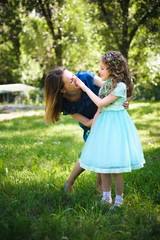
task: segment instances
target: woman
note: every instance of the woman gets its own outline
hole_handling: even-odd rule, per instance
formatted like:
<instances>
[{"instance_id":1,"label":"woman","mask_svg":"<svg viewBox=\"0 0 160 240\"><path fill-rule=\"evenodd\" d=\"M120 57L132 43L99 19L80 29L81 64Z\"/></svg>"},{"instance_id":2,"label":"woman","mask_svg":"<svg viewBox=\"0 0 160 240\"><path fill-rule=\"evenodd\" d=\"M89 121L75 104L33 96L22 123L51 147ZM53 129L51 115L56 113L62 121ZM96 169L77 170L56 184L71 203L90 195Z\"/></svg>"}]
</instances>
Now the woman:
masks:
<instances>
[{"instance_id":1,"label":"woman","mask_svg":"<svg viewBox=\"0 0 160 240\"><path fill-rule=\"evenodd\" d=\"M45 81L44 94L46 106L45 109L45 119L47 123L55 122L59 120L62 111L64 115L69 114L77 121L78 121L80 126L84 131L83 135L83 139L86 141L92 122L92 120L97 110L97 107L88 96L88 95L79 88L75 88L74 82L74 78L78 77L82 81L84 82L86 86L92 90L98 96L99 88L103 86L103 82L99 77L88 71L83 71L79 72L75 75L64 67L58 67L49 73ZM84 170L84 169L80 167L79 158L64 186L66 192L71 193L72 191L72 186L75 180ZM97 188L101 190L101 179L100 174L98 174L97 181ZM125 105L128 106L127 102Z\"/></svg>"}]
</instances>

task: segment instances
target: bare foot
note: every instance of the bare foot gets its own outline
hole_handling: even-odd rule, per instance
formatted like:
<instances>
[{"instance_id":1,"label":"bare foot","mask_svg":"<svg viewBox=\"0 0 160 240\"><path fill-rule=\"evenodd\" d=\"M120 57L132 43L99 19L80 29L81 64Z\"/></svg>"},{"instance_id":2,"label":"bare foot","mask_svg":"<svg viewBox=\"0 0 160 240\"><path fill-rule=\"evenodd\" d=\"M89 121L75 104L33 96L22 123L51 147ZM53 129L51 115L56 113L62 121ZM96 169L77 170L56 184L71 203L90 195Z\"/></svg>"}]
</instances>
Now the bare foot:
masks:
<instances>
[{"instance_id":1,"label":"bare foot","mask_svg":"<svg viewBox=\"0 0 160 240\"><path fill-rule=\"evenodd\" d=\"M64 189L65 193L73 193L74 192L72 187L72 183L71 185L70 183L66 181L64 184Z\"/></svg>"}]
</instances>

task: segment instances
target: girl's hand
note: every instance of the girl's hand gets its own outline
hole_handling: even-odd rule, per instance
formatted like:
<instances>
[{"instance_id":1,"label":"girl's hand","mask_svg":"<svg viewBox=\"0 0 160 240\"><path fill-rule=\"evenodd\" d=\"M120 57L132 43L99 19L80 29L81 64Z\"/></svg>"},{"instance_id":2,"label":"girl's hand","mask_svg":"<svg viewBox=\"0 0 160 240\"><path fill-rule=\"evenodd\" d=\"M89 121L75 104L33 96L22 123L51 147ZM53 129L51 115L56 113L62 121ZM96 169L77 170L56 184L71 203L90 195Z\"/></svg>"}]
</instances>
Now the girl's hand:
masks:
<instances>
[{"instance_id":1,"label":"girl's hand","mask_svg":"<svg viewBox=\"0 0 160 240\"><path fill-rule=\"evenodd\" d=\"M79 87L84 91L85 91L87 87L86 86L78 77L76 77L72 80L74 81L74 85L76 88L80 88Z\"/></svg>"}]
</instances>

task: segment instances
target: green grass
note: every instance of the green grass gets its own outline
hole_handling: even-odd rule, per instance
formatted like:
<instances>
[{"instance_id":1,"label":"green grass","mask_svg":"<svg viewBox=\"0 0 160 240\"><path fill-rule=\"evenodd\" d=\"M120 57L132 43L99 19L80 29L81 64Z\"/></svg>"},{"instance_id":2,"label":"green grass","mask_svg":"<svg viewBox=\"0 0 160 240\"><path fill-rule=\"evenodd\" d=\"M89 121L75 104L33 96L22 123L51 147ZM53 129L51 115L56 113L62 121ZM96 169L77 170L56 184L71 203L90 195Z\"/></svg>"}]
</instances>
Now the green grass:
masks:
<instances>
[{"instance_id":1,"label":"green grass","mask_svg":"<svg viewBox=\"0 0 160 240\"><path fill-rule=\"evenodd\" d=\"M146 161L145 168L124 174L125 183L124 198L124 203L123 207L114 211L110 211L108 207L99 207L98 203L100 199L97 195L95 187L96 174L92 172L86 171L78 178L74 185L75 191L74 195L70 196L66 196L63 191L63 183L66 179L74 166L78 154L81 150L83 146L82 131L75 121L68 116L62 116L61 121L54 125L45 125L43 122L43 115L39 116L23 117L11 120L0 122L0 239L5 240L12 240L16 239L23 240L27 239L40 240L111 240L129 240L133 239L136 240L147 239L158 240L160 235L160 136L160 103L138 102L133 102L130 107L129 111L138 129L142 142Z\"/></svg>"}]
</instances>

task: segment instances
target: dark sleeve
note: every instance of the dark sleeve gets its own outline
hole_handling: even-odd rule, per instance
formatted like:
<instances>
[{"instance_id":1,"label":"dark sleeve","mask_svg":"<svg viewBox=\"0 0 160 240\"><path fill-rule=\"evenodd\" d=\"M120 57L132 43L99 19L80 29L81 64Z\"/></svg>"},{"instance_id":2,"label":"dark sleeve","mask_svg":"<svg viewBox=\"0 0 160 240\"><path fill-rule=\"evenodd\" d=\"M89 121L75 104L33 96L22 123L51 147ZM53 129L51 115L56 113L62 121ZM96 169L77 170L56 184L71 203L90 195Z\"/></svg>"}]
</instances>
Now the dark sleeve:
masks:
<instances>
[{"instance_id":1,"label":"dark sleeve","mask_svg":"<svg viewBox=\"0 0 160 240\"><path fill-rule=\"evenodd\" d=\"M80 113L85 116L88 117L89 113L87 115L87 112L90 112L90 107L92 110L93 106L91 105L93 105L92 101L85 92L82 92L82 96L81 97L78 101L74 102L70 102L65 99L63 99L63 102L62 111L64 115L71 114ZM99 89L99 87L95 86L94 83L94 77L95 75L89 71L81 71L76 74L77 77L83 81L88 88L90 88L97 96Z\"/></svg>"}]
</instances>

